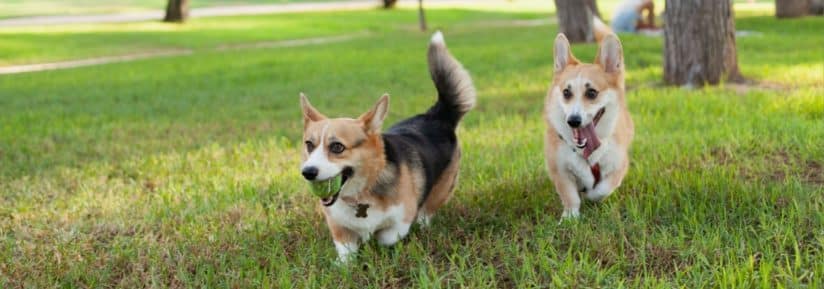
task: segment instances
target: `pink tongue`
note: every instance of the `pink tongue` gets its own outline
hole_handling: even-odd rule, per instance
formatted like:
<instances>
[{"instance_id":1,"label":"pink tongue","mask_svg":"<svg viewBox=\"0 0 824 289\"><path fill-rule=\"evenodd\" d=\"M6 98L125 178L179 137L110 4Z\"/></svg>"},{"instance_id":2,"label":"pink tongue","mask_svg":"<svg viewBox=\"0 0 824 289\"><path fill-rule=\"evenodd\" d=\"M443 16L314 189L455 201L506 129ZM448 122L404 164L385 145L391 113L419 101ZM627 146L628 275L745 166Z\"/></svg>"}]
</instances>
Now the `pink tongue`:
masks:
<instances>
[{"instance_id":1,"label":"pink tongue","mask_svg":"<svg viewBox=\"0 0 824 289\"><path fill-rule=\"evenodd\" d=\"M592 122L590 124L580 129L576 129L577 133L575 133L577 137L579 144L583 139L587 139L586 145L583 149L584 158L588 158L594 150L595 150L600 146L600 142L595 132L595 128Z\"/></svg>"}]
</instances>

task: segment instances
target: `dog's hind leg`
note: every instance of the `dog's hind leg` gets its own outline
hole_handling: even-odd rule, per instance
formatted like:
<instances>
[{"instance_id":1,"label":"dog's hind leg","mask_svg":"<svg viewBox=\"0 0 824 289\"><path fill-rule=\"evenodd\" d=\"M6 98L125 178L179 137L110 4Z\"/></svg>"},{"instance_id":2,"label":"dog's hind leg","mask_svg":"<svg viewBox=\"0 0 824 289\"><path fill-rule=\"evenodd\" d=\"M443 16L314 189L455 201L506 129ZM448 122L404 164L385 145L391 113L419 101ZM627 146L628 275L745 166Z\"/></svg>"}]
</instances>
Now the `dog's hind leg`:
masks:
<instances>
[{"instance_id":1,"label":"dog's hind leg","mask_svg":"<svg viewBox=\"0 0 824 289\"><path fill-rule=\"evenodd\" d=\"M443 172L433 187L423 204L417 215L417 222L423 226L428 226L435 211L450 199L452 195L457 182L461 152L458 148L453 155L449 165Z\"/></svg>"}]
</instances>

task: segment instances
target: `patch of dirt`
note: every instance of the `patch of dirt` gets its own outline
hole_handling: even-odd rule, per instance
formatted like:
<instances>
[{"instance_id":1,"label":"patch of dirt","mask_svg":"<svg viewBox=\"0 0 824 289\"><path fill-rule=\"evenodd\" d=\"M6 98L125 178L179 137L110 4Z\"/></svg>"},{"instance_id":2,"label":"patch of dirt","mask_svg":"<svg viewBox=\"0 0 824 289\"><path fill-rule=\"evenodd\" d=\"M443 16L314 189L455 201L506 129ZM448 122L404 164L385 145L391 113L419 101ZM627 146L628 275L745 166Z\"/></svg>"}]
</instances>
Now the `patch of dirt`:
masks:
<instances>
[{"instance_id":1,"label":"patch of dirt","mask_svg":"<svg viewBox=\"0 0 824 289\"><path fill-rule=\"evenodd\" d=\"M719 147L715 147L710 150L710 155L713 156L714 160L718 163L722 165L727 165L731 163L733 159L732 155L727 148Z\"/></svg>"},{"instance_id":2,"label":"patch of dirt","mask_svg":"<svg viewBox=\"0 0 824 289\"><path fill-rule=\"evenodd\" d=\"M158 186L157 182L152 180L146 180L143 185L143 187L146 191L147 192L154 193L156 190Z\"/></svg>"},{"instance_id":3,"label":"patch of dirt","mask_svg":"<svg viewBox=\"0 0 824 289\"><path fill-rule=\"evenodd\" d=\"M798 157L793 155L785 151L781 150L774 154L770 154L767 159L767 164L775 164L768 166L768 170L766 176L770 181L783 182L790 176L784 166L790 166L790 171L796 171L800 180L805 183L817 185L824 185L824 168L821 163L811 160L802 160ZM744 170L743 174L751 179L758 179L758 172Z\"/></svg>"},{"instance_id":4,"label":"patch of dirt","mask_svg":"<svg viewBox=\"0 0 824 289\"><path fill-rule=\"evenodd\" d=\"M648 244L643 250L645 254L641 254L641 249L635 248L627 250L626 257L628 261L627 275L631 278L636 278L643 277L645 272L649 273L657 277L665 277L674 275L675 271L686 266L679 266L679 262L686 262L683 258L678 255L676 249L672 248L664 247L652 244Z\"/></svg>"},{"instance_id":5,"label":"patch of dirt","mask_svg":"<svg viewBox=\"0 0 824 289\"><path fill-rule=\"evenodd\" d=\"M775 164L790 164L793 158L786 152L781 150L776 153L767 155L767 159L768 163ZM786 180L787 176L785 171L781 169L781 166L776 165L774 166L770 166L767 175L768 179L774 181L779 182L783 182ZM744 172L747 174L751 175L751 178L758 178L751 172Z\"/></svg>"},{"instance_id":6,"label":"patch of dirt","mask_svg":"<svg viewBox=\"0 0 824 289\"><path fill-rule=\"evenodd\" d=\"M804 165L804 172L802 178L805 182L817 185L824 185L824 167L821 163L813 161L807 161Z\"/></svg>"},{"instance_id":7,"label":"patch of dirt","mask_svg":"<svg viewBox=\"0 0 824 289\"><path fill-rule=\"evenodd\" d=\"M154 58L187 55L194 52L188 49L170 49L168 50L148 51L144 52L122 55L97 57L84 59L70 60L57 62L29 64L22 65L6 66L0 67L0 75L5 74L14 74L30 72L75 68L79 67L92 66L114 63L135 61Z\"/></svg>"},{"instance_id":8,"label":"patch of dirt","mask_svg":"<svg viewBox=\"0 0 824 289\"><path fill-rule=\"evenodd\" d=\"M790 200L787 197L783 196L779 197L778 197L774 203L773 207L780 210L785 208L790 204Z\"/></svg>"},{"instance_id":9,"label":"patch of dirt","mask_svg":"<svg viewBox=\"0 0 824 289\"><path fill-rule=\"evenodd\" d=\"M116 224L106 223L102 223L94 226L91 231L89 235L93 237L96 242L103 243L107 243L117 237L133 237L138 231L135 227L131 226L123 226Z\"/></svg>"},{"instance_id":10,"label":"patch of dirt","mask_svg":"<svg viewBox=\"0 0 824 289\"><path fill-rule=\"evenodd\" d=\"M751 162L763 162L761 167L755 166L743 165L739 166L738 175L752 181L766 180L776 182L783 182L796 174L802 182L815 185L824 185L824 165L820 162L812 160L804 160L800 157L792 153L782 149L763 154L754 155L754 153L744 152L740 156L736 157L732 152L730 148L722 147L715 147L710 150L709 155L710 159L704 160L710 163L723 166L732 165L736 163Z\"/></svg>"},{"instance_id":11,"label":"patch of dirt","mask_svg":"<svg viewBox=\"0 0 824 289\"><path fill-rule=\"evenodd\" d=\"M767 81L761 81L747 80L743 82L733 82L725 83L723 87L730 89L738 94L745 94L753 90L781 91L789 90L795 88L794 86L773 82Z\"/></svg>"}]
</instances>

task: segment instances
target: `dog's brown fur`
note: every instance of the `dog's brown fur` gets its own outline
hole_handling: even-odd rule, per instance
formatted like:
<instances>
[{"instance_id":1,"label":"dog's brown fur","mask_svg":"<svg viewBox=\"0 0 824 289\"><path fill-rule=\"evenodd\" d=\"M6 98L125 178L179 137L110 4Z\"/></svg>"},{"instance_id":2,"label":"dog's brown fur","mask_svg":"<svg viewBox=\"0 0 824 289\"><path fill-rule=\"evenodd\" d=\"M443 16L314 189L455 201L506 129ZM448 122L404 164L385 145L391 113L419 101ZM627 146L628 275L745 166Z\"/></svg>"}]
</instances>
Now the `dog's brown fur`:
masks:
<instances>
[{"instance_id":1,"label":"dog's brown fur","mask_svg":"<svg viewBox=\"0 0 824 289\"><path fill-rule=\"evenodd\" d=\"M594 64L582 63L573 56L565 35L559 34L555 42L555 71L552 84L547 95L545 105L545 118L548 124L545 141L546 166L564 207L563 217L578 217L581 199L578 192L584 192L587 199L600 200L611 194L621 183L627 171L629 164L628 150L634 134L634 125L626 105L624 81L623 53L620 42L614 34L604 35ZM586 160L582 154L582 150L577 148L570 142L572 138L571 131L565 120L574 104L583 115L585 124L591 122L600 109L604 107L604 114L595 129L602 145ZM598 98L590 99L582 96L587 86L601 93ZM597 179L591 171L596 164L600 167L601 181L595 184ZM574 96L567 100L561 95L564 88L573 91Z\"/></svg>"},{"instance_id":2,"label":"dog's brown fur","mask_svg":"<svg viewBox=\"0 0 824 289\"><path fill-rule=\"evenodd\" d=\"M426 112L402 121L383 133L381 128L389 108L389 96L384 94L373 108L357 118L328 118L316 110L302 94L301 103L304 119L304 140L307 146L303 153L302 174L310 181L326 181L342 175L343 184L338 192L329 198L323 199L321 208L333 237L340 261L346 261L351 253L355 252L360 242L365 241L375 234L380 244L393 245L407 234L411 223L417 219L423 225L428 225L431 217L452 195L457 177L461 152L455 130L462 116L475 105L475 92L469 75L447 49L442 36L438 31L432 38L428 54L430 72L438 94L438 101ZM344 148L338 151L335 146Z\"/></svg>"}]
</instances>

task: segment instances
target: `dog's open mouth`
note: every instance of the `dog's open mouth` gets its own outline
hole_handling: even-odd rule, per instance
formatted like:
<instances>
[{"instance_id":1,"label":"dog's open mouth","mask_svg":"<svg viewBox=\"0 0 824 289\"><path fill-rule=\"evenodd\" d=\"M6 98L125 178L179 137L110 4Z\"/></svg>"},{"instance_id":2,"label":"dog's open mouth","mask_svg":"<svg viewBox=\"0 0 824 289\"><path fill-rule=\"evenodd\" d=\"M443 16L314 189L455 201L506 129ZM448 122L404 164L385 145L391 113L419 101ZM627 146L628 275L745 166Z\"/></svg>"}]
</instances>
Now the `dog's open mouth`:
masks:
<instances>
[{"instance_id":1,"label":"dog's open mouth","mask_svg":"<svg viewBox=\"0 0 824 289\"><path fill-rule=\"evenodd\" d=\"M321 198L321 201L324 206L329 206L333 205L336 201L339 195L340 191L354 172L351 167L347 167L340 173L341 181L340 186L334 194L330 196L325 198Z\"/></svg>"},{"instance_id":2,"label":"dog's open mouth","mask_svg":"<svg viewBox=\"0 0 824 289\"><path fill-rule=\"evenodd\" d=\"M593 125L589 125L583 128L572 128L573 134L573 138L575 142L576 147L582 149L586 147L586 144L589 138L591 138L592 130L594 132Z\"/></svg>"},{"instance_id":3,"label":"dog's open mouth","mask_svg":"<svg viewBox=\"0 0 824 289\"><path fill-rule=\"evenodd\" d=\"M605 108L601 108L594 117L592 122L585 126L576 128L572 128L573 138L574 145L579 149L582 149L585 158L588 158L591 153L600 146L600 141L596 133L595 129L598 123L605 112Z\"/></svg>"}]
</instances>

